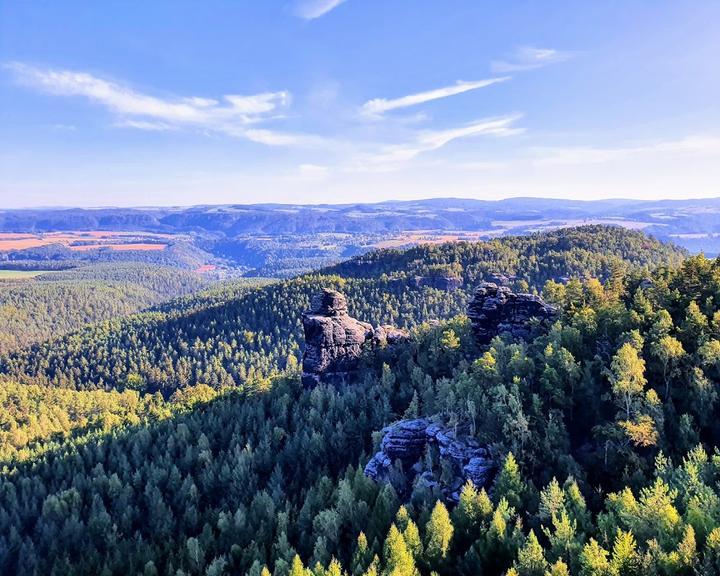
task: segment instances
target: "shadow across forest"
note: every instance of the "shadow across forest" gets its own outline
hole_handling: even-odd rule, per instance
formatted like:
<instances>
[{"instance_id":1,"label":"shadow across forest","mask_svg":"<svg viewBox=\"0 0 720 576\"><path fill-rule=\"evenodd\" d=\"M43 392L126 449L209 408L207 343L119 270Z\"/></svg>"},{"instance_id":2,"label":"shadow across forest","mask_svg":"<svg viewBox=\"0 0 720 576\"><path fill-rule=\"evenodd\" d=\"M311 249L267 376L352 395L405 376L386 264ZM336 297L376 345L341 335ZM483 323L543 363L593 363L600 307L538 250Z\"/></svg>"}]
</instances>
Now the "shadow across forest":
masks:
<instances>
[{"instance_id":1,"label":"shadow across forest","mask_svg":"<svg viewBox=\"0 0 720 576\"><path fill-rule=\"evenodd\" d=\"M349 386L339 391L326 386L304 391L296 380L279 377L267 393L230 393L186 413L148 425L116 430L78 445L70 441L36 459L16 464L0 480L0 569L7 574L130 574L146 572L149 562L161 575L183 569L187 573L202 573L215 559L233 572L242 573L272 562L290 562L297 551L311 557L320 539L333 551L342 539L352 543L357 536L356 525L368 517L379 491L358 466L372 449L372 431L381 428L388 417L377 387ZM319 525L314 519L325 510L331 516L337 505L338 493L350 489L352 513L339 524Z\"/></svg>"}]
</instances>

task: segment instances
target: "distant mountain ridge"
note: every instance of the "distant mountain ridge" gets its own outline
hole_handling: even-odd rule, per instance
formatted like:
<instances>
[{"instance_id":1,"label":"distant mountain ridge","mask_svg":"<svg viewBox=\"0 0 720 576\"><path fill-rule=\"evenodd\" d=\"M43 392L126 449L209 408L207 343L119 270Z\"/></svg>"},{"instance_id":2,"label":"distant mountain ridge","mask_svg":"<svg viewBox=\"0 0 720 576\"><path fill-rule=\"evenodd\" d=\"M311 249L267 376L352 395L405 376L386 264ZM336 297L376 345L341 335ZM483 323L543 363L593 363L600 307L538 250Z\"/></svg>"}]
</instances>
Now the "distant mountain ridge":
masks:
<instances>
[{"instance_id":1,"label":"distant mountain ridge","mask_svg":"<svg viewBox=\"0 0 720 576\"><path fill-rule=\"evenodd\" d=\"M514 198L496 201L449 198L436 198L423 200L344 204L243 204L183 207L91 208L0 210L0 234L32 234L38 242L50 244L35 248L13 249L11 237L0 242L0 267L22 261L31 269L41 269L52 261L135 261L164 264L190 269L212 268L218 274L287 278L336 264L348 258L380 248L404 248L429 243L487 240L502 236L515 236L592 224L612 225L643 232L660 240L673 243L695 253L703 251L707 257L720 254L720 199L646 201L622 199L590 201L526 198ZM136 242L158 242L152 235L162 234L167 250L125 250L98 249L79 252L74 245L67 246L55 243L54 234L74 235L79 244L102 235L150 235Z\"/></svg>"},{"instance_id":2,"label":"distant mountain ridge","mask_svg":"<svg viewBox=\"0 0 720 576\"><path fill-rule=\"evenodd\" d=\"M426 200L396 201L368 204L360 203L331 205L275 204L262 204L145 208L76 208L0 210L0 232L45 232L69 230L93 230L175 232L202 232L229 236L254 233L276 234L325 232L372 233L412 230L457 230L472 231L497 228L497 221L622 219L647 228L653 233L663 232L666 227L681 233L704 232L720 232L720 198L691 200L670 200L648 201L620 199L590 201L526 198L514 198L495 201L449 198L435 198Z\"/></svg>"}]
</instances>

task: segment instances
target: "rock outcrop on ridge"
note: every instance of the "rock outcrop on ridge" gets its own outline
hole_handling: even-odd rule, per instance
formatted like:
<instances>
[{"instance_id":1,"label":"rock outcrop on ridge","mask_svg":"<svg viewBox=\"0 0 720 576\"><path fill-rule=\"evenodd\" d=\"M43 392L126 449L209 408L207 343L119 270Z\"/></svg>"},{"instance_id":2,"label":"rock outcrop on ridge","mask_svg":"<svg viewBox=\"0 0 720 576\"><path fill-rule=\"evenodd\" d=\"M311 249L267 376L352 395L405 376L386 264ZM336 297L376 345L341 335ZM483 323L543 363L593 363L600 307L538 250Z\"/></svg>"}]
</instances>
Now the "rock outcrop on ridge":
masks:
<instances>
[{"instance_id":1,"label":"rock outcrop on ridge","mask_svg":"<svg viewBox=\"0 0 720 576\"><path fill-rule=\"evenodd\" d=\"M489 481L495 467L487 450L479 445L473 438L459 437L451 430L436 424L427 419L421 418L399 421L383 429L383 436L380 449L367 464L364 471L365 475L379 483L392 483L394 488L401 494L407 495L408 489L419 476L419 481L428 488L438 487L448 501L458 502L460 491L467 480L471 480L477 487L485 486ZM428 449L437 451L438 462L435 470L429 468L428 461L425 457ZM403 475L402 482L398 482L393 472L396 460L402 464ZM446 476L450 470L450 479Z\"/></svg>"},{"instance_id":2,"label":"rock outcrop on ridge","mask_svg":"<svg viewBox=\"0 0 720 576\"><path fill-rule=\"evenodd\" d=\"M514 339L528 339L531 334L531 320L536 319L542 322L552 321L558 314L558 309L546 303L538 296L530 294L515 293L505 286L499 286L495 283L483 282L477 288L473 298L468 307L467 315L471 321L474 334L477 342L482 345L487 344L496 336L503 333L509 333Z\"/></svg>"},{"instance_id":3,"label":"rock outcrop on ridge","mask_svg":"<svg viewBox=\"0 0 720 576\"><path fill-rule=\"evenodd\" d=\"M345 296L336 290L325 289L313 297L310 308L302 317L306 345L303 357L303 370L302 381L307 388L322 383L337 385L345 384L357 370L360 357L366 342L379 346L392 345L408 337L408 332L392 326L385 325L374 328L371 324L357 320L349 315Z\"/></svg>"},{"instance_id":4,"label":"rock outcrop on ridge","mask_svg":"<svg viewBox=\"0 0 720 576\"><path fill-rule=\"evenodd\" d=\"M428 287L449 292L462 288L463 282L462 278L451 276L414 276L414 284L416 288Z\"/></svg>"},{"instance_id":5,"label":"rock outcrop on ridge","mask_svg":"<svg viewBox=\"0 0 720 576\"><path fill-rule=\"evenodd\" d=\"M342 384L356 371L364 343L372 336L374 331L372 326L349 316L345 296L334 290L326 289L312 297L310 310L302 315L306 346L303 357L303 384L307 387L311 387L321 382L336 384Z\"/></svg>"},{"instance_id":6,"label":"rock outcrop on ridge","mask_svg":"<svg viewBox=\"0 0 720 576\"><path fill-rule=\"evenodd\" d=\"M409 337L409 333L405 330L391 325L381 325L374 328L373 333L373 343L378 346L391 345L395 344L407 339Z\"/></svg>"}]
</instances>

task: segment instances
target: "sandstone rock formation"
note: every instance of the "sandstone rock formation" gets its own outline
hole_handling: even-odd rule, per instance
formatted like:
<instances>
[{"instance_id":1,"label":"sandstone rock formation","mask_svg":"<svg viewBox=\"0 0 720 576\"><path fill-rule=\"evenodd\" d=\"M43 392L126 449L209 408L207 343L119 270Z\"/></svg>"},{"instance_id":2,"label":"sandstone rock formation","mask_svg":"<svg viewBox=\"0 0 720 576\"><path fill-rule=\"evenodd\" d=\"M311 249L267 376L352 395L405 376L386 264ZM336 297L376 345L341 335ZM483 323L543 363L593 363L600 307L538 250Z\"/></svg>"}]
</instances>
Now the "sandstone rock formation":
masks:
<instances>
[{"instance_id":1,"label":"sandstone rock formation","mask_svg":"<svg viewBox=\"0 0 720 576\"><path fill-rule=\"evenodd\" d=\"M370 324L358 320L348 315L346 296L334 290L326 289L312 297L310 309L302 317L306 345L303 357L303 369L302 382L307 387L312 387L322 382L337 385L346 383L357 370L360 357L365 343L376 346L393 345L409 337L407 331L388 325L383 325L375 328Z\"/></svg>"},{"instance_id":2,"label":"sandstone rock formation","mask_svg":"<svg viewBox=\"0 0 720 576\"><path fill-rule=\"evenodd\" d=\"M639 287L644 290L648 290L654 287L655 283L653 279L651 278L644 278L640 283Z\"/></svg>"},{"instance_id":3,"label":"sandstone rock formation","mask_svg":"<svg viewBox=\"0 0 720 576\"><path fill-rule=\"evenodd\" d=\"M451 276L416 276L414 279L414 284L416 288L428 287L449 292L456 290L462 287L463 282L462 278Z\"/></svg>"},{"instance_id":4,"label":"sandstone rock formation","mask_svg":"<svg viewBox=\"0 0 720 576\"><path fill-rule=\"evenodd\" d=\"M373 334L373 340L376 345L382 346L395 344L409 338L409 333L405 330L389 325L380 325L375 328Z\"/></svg>"},{"instance_id":5,"label":"sandstone rock formation","mask_svg":"<svg viewBox=\"0 0 720 576\"><path fill-rule=\"evenodd\" d=\"M487 281L495 283L499 285L509 285L518 278L514 275L508 275L496 272L486 275Z\"/></svg>"},{"instance_id":6,"label":"sandstone rock formation","mask_svg":"<svg viewBox=\"0 0 720 576\"><path fill-rule=\"evenodd\" d=\"M487 450L483 448L472 438L457 437L452 430L444 428L426 419L401 420L383 429L383 436L380 449L367 464L364 471L365 475L379 483L391 482L397 491L402 494L407 492L408 487L419 477L419 482L428 487L438 487L447 500L457 502L462 485L469 479L478 487L486 485L491 477L494 466ZM432 450L436 450L439 461L435 470L429 469L425 456L428 447ZM395 461L401 462L404 474L403 485L392 478ZM446 474L441 474L443 468L452 472L449 480Z\"/></svg>"},{"instance_id":7,"label":"sandstone rock formation","mask_svg":"<svg viewBox=\"0 0 720 576\"><path fill-rule=\"evenodd\" d=\"M310 310L303 314L302 318L306 345L303 357L303 370L302 381L305 386L311 387L321 382L336 384L343 384L357 369L358 363L365 341L373 335L373 328L370 324L356 320L348 315L346 297L335 290L326 289L312 298Z\"/></svg>"},{"instance_id":8,"label":"sandstone rock formation","mask_svg":"<svg viewBox=\"0 0 720 576\"><path fill-rule=\"evenodd\" d=\"M558 315L558 309L544 302L540 297L530 294L514 293L507 287L498 285L494 283L483 282L478 287L472 300L469 305L467 314L470 319L477 342L482 345L489 343L496 336L506 332L516 339L528 339L531 334L531 319L536 319L542 322L550 321Z\"/></svg>"}]
</instances>

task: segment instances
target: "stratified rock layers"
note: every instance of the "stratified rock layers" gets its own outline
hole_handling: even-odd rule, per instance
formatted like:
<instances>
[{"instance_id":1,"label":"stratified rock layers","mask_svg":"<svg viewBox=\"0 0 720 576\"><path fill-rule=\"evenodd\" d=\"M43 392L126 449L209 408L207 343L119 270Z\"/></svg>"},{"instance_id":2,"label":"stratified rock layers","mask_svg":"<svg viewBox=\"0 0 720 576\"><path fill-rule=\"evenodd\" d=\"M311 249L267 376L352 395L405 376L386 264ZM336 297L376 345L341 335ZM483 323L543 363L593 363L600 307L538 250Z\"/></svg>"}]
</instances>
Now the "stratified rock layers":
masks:
<instances>
[{"instance_id":1,"label":"stratified rock layers","mask_svg":"<svg viewBox=\"0 0 720 576\"><path fill-rule=\"evenodd\" d=\"M370 324L356 320L348 315L346 297L335 290L325 289L312 299L310 310L302 315L306 346L303 357L303 384L309 388L321 382L333 384L343 384L356 371L365 341L373 335L373 329Z\"/></svg>"},{"instance_id":2,"label":"stratified rock layers","mask_svg":"<svg viewBox=\"0 0 720 576\"><path fill-rule=\"evenodd\" d=\"M487 450L483 448L472 438L459 438L450 430L421 418L422 419L402 420L384 428L380 451L375 454L365 467L365 475L379 483L391 482L393 465L398 460L402 463L405 479L410 485L418 476L423 484L428 487L438 486L447 500L457 502L463 484L469 479L478 487L486 486L494 467ZM444 477L442 481L435 478L442 475L428 468L424 457L429 446L436 449L440 460L451 473L451 478ZM394 486L401 493L402 486Z\"/></svg>"},{"instance_id":3,"label":"stratified rock layers","mask_svg":"<svg viewBox=\"0 0 720 576\"><path fill-rule=\"evenodd\" d=\"M488 344L494 337L507 332L515 339L528 339L531 335L531 320L536 319L541 322L549 322L558 315L557 309L543 301L540 297L531 294L515 293L505 286L486 282L479 285L472 300L469 305L467 314L471 321L474 334L477 341L480 345Z\"/></svg>"},{"instance_id":4,"label":"stratified rock layers","mask_svg":"<svg viewBox=\"0 0 720 576\"><path fill-rule=\"evenodd\" d=\"M325 289L312 298L310 309L302 317L306 345L303 357L303 384L307 387L312 387L320 383L339 385L347 383L356 372L366 341L370 346L379 347L396 344L408 338L408 332L390 325L382 325L374 328L371 324L357 320L349 315L345 296L336 290Z\"/></svg>"}]
</instances>

